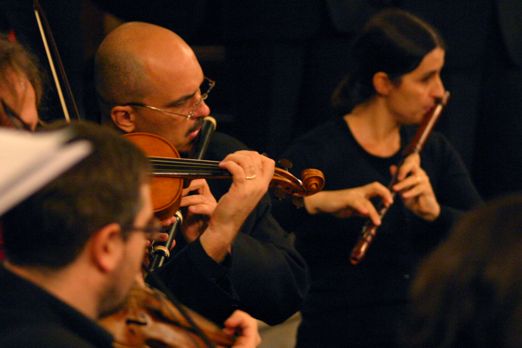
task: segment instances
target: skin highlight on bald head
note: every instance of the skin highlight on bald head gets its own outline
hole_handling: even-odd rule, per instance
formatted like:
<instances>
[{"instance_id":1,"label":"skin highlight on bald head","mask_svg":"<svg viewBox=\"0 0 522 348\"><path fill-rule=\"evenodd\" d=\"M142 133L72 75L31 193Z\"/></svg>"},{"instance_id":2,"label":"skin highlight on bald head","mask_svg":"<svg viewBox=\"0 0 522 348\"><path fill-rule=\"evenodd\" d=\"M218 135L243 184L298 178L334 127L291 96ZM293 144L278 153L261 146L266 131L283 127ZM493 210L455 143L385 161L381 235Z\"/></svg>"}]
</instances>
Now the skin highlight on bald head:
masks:
<instances>
[{"instance_id":1,"label":"skin highlight on bald head","mask_svg":"<svg viewBox=\"0 0 522 348\"><path fill-rule=\"evenodd\" d=\"M124 24L109 34L100 46L95 58L95 79L96 91L99 97L103 115L107 114L106 109L128 98L136 99L142 97L145 93L144 87L146 79L143 63L138 60L135 53L135 49L132 44L132 40L140 40L140 37L132 37L132 31L126 28L133 25Z\"/></svg>"},{"instance_id":2,"label":"skin highlight on bald head","mask_svg":"<svg viewBox=\"0 0 522 348\"><path fill-rule=\"evenodd\" d=\"M109 33L99 48L96 57L96 87L99 97L109 106L120 104L130 101L141 100L151 92L156 79L161 77L159 73L168 62L172 62L170 70L178 70L182 75L185 65L191 60L197 60L191 48L177 34L164 28L151 24L139 22L131 22L122 25Z\"/></svg>"}]
</instances>

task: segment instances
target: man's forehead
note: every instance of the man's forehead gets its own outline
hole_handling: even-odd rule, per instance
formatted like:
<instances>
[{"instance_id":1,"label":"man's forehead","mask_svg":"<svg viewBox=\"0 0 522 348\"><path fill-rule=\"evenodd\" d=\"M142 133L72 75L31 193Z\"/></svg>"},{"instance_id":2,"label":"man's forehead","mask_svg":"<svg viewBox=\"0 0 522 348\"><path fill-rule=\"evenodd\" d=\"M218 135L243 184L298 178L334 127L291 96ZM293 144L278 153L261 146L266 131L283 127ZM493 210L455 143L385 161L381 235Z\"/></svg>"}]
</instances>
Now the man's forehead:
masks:
<instances>
[{"instance_id":1,"label":"man's forehead","mask_svg":"<svg viewBox=\"0 0 522 348\"><path fill-rule=\"evenodd\" d=\"M169 104L176 104L192 98L197 92L204 79L203 72L199 66L182 70L174 68L166 68L164 69L158 66L150 66L151 70L149 75L148 75L150 82L154 87L150 92L162 97Z\"/></svg>"}]
</instances>

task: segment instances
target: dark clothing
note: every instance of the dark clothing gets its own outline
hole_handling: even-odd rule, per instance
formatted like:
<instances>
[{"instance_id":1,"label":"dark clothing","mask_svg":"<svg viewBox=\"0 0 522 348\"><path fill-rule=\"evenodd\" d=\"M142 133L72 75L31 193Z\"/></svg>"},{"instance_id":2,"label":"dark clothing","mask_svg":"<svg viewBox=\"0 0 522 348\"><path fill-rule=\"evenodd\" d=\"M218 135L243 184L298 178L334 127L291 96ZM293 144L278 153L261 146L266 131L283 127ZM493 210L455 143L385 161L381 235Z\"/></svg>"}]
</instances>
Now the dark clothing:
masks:
<instances>
[{"instance_id":1,"label":"dark clothing","mask_svg":"<svg viewBox=\"0 0 522 348\"><path fill-rule=\"evenodd\" d=\"M242 309L253 316L270 324L282 322L298 310L308 289L308 276L305 262L295 249L289 234L284 231L271 215L271 199L266 195L245 222L233 245L231 255L221 264L216 263L205 252L198 240L184 247L181 239L175 249L176 253L169 263L158 271L159 276L180 301L215 322L221 323L236 309ZM246 147L233 138L217 133L211 141L206 159L220 160L230 153ZM214 195L218 199L227 191L231 181L217 180L210 180L209 184Z\"/></svg>"},{"instance_id":2,"label":"dark clothing","mask_svg":"<svg viewBox=\"0 0 522 348\"><path fill-rule=\"evenodd\" d=\"M5 256L4 250L3 233L3 228L0 221L0 262L4 260Z\"/></svg>"},{"instance_id":3,"label":"dark clothing","mask_svg":"<svg viewBox=\"0 0 522 348\"><path fill-rule=\"evenodd\" d=\"M324 120L317 115L328 115L334 111L330 106L330 98L333 91L352 65L350 46L355 33L367 13L381 7L386 0L361 1L317 0L263 0L245 0L241 1L225 0L223 4L223 36L226 53L225 80L232 82L231 112L237 120L232 131L250 146L260 151L266 151L272 156L278 156L296 137L317 126Z\"/></svg>"},{"instance_id":4,"label":"dark clothing","mask_svg":"<svg viewBox=\"0 0 522 348\"><path fill-rule=\"evenodd\" d=\"M46 347L80 348L87 347L112 347L112 336L93 321L76 310L27 280L21 278L0 266L0 347L22 347L26 348L35 347L41 348Z\"/></svg>"},{"instance_id":5,"label":"dark clothing","mask_svg":"<svg viewBox=\"0 0 522 348\"><path fill-rule=\"evenodd\" d=\"M308 215L305 209L293 210L284 205L275 210L275 215L285 228L296 233L296 246L305 258L310 269L312 281L311 289L302 310L303 319L298 338L298 347L308 347L381 346L393 347L394 336L403 314L407 300L407 291L418 261L439 242L459 215L459 211L466 210L481 201L460 158L444 137L434 132L426 144L421 157L422 167L428 175L441 208L440 218L431 223L422 220L406 209L398 196L385 217L376 237L365 258L358 266L352 266L349 261L350 253L359 235L365 219L360 218L338 219L330 215ZM370 155L357 143L343 119L339 118L331 121L309 133L296 142L283 156L293 162L295 173L307 168L317 168L324 172L326 180L325 190L333 190L351 188L377 181L386 186L390 180L389 165L398 163L401 152L389 158L383 158ZM414 136L414 129L401 129L402 148Z\"/></svg>"}]
</instances>

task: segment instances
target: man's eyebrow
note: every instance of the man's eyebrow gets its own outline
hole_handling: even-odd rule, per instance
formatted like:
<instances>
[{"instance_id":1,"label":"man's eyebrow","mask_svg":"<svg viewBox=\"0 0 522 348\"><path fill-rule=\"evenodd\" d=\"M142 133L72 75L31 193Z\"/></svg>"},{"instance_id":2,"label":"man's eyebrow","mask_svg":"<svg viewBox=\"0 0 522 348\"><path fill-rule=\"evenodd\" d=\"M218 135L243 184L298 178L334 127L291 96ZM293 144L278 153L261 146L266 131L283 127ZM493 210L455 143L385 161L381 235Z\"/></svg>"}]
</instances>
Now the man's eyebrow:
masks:
<instances>
[{"instance_id":1,"label":"man's eyebrow","mask_svg":"<svg viewBox=\"0 0 522 348\"><path fill-rule=\"evenodd\" d=\"M186 95L179 98L166 104L165 107L174 107L179 106L183 104L187 101L194 97L196 93L196 91L188 95Z\"/></svg>"},{"instance_id":2,"label":"man's eyebrow","mask_svg":"<svg viewBox=\"0 0 522 348\"><path fill-rule=\"evenodd\" d=\"M181 97L176 100L170 102L165 105L165 107L169 108L170 107L175 107L179 106L183 104L187 101L193 98L197 93L200 89L200 87L199 86L197 90L192 93ZM202 85L206 78L204 77L201 83L200 82L200 86Z\"/></svg>"}]
</instances>

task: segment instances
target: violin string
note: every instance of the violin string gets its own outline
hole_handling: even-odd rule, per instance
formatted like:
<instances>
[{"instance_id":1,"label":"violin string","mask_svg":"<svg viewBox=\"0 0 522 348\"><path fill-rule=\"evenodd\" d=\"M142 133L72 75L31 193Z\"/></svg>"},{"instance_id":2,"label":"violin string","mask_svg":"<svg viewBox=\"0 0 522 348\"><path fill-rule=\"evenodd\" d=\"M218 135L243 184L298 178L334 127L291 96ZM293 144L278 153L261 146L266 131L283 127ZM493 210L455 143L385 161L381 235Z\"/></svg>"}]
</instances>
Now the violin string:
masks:
<instances>
[{"instance_id":1,"label":"violin string","mask_svg":"<svg viewBox=\"0 0 522 348\"><path fill-rule=\"evenodd\" d=\"M183 169L192 170L209 170L226 171L226 170L216 166L193 166L189 165L189 166L177 164L166 163L162 163L152 162L153 166L156 168L169 168L183 170Z\"/></svg>"},{"instance_id":2,"label":"violin string","mask_svg":"<svg viewBox=\"0 0 522 348\"><path fill-rule=\"evenodd\" d=\"M201 164L218 165L220 161L202 160L193 159L185 158L172 158L156 156L149 157L149 159L156 161L163 161L171 163L186 163Z\"/></svg>"},{"instance_id":3,"label":"violin string","mask_svg":"<svg viewBox=\"0 0 522 348\"><path fill-rule=\"evenodd\" d=\"M148 159L153 163L151 164L161 164L167 166L171 165L172 166L177 167L200 168L219 168L219 162L201 163L189 161L169 160L158 159L153 157Z\"/></svg>"},{"instance_id":4,"label":"violin string","mask_svg":"<svg viewBox=\"0 0 522 348\"><path fill-rule=\"evenodd\" d=\"M218 167L219 162L215 161L184 160L180 161L179 159L159 159L155 157L150 158L155 174L165 174L185 176L191 176L195 177L200 176L217 176L226 177L230 176L229 172L224 169Z\"/></svg>"},{"instance_id":5,"label":"violin string","mask_svg":"<svg viewBox=\"0 0 522 348\"><path fill-rule=\"evenodd\" d=\"M219 168L193 168L179 167L168 165L169 166L159 165L154 165L153 167L155 172L171 173L174 174L179 173L180 175L185 174L201 175L205 175L208 173L212 175L215 175L227 177L231 176L229 172L223 169Z\"/></svg>"},{"instance_id":6,"label":"violin string","mask_svg":"<svg viewBox=\"0 0 522 348\"><path fill-rule=\"evenodd\" d=\"M214 179L226 179L231 178L231 175L224 175L223 173L201 172L192 173L174 172L168 170L166 171L159 171L155 170L152 174L159 177L163 176L164 177L178 178L193 179L201 178Z\"/></svg>"}]
</instances>

